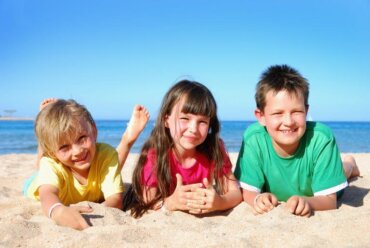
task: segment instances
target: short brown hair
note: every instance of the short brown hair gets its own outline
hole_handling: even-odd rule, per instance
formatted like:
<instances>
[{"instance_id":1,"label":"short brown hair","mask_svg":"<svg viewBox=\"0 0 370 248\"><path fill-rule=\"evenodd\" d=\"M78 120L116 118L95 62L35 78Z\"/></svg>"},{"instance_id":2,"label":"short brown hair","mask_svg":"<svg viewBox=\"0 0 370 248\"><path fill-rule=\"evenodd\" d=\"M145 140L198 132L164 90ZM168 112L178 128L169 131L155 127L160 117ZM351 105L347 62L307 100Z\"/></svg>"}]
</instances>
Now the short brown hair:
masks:
<instances>
[{"instance_id":1,"label":"short brown hair","mask_svg":"<svg viewBox=\"0 0 370 248\"><path fill-rule=\"evenodd\" d=\"M275 93L284 90L288 91L290 93L296 93L294 94L302 93L305 103L306 107L308 107L309 87L309 83L298 71L291 67L287 65L275 65L270 67L262 73L261 78L256 87L255 99L257 108L263 111L266 105L266 97L267 93L271 90Z\"/></svg>"},{"instance_id":2,"label":"short brown hair","mask_svg":"<svg viewBox=\"0 0 370 248\"><path fill-rule=\"evenodd\" d=\"M92 131L95 126L95 122L87 109L73 100L67 100L59 99L55 102L51 103L41 110L37 116L35 124L35 132L39 145L43 151L44 155L55 159L54 153L61 141L66 140L73 137L73 135L81 131L81 126L79 123L80 120L86 121L88 125L89 131Z\"/></svg>"}]
</instances>

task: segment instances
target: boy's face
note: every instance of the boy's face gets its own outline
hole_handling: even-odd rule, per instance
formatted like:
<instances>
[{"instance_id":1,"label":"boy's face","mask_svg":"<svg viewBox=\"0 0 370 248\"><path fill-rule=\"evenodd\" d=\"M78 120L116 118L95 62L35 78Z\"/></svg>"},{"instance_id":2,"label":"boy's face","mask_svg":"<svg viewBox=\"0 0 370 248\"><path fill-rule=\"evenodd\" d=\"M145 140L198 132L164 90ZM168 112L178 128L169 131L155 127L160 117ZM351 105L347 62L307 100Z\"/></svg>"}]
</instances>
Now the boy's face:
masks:
<instances>
[{"instance_id":1,"label":"boy's face","mask_svg":"<svg viewBox=\"0 0 370 248\"><path fill-rule=\"evenodd\" d=\"M300 140L304 134L306 129L306 117L308 109L306 108L304 98L301 92L297 94L284 90L277 93L269 91L266 96L266 105L263 111L258 109L254 112L261 125L265 126L272 139L272 141L275 151L281 156L286 157L294 154L299 144Z\"/></svg>"},{"instance_id":2,"label":"boy's face","mask_svg":"<svg viewBox=\"0 0 370 248\"><path fill-rule=\"evenodd\" d=\"M80 131L71 136L61 140L58 145L56 149L55 154L56 158L64 165L70 168L73 172L86 178L87 178L88 172L95 155L96 149L96 142L97 132L95 126L89 129L88 125L85 120L80 119L76 124L82 126L78 129L82 131Z\"/></svg>"}]
</instances>

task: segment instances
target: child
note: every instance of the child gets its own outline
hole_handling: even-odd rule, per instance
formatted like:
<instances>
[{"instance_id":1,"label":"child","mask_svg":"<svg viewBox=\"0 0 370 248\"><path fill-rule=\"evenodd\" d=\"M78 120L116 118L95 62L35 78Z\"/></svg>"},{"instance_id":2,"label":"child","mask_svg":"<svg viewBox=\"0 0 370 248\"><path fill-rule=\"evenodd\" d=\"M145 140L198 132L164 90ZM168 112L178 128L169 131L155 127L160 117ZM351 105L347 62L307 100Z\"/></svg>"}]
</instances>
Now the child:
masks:
<instances>
[{"instance_id":1,"label":"child","mask_svg":"<svg viewBox=\"0 0 370 248\"><path fill-rule=\"evenodd\" d=\"M91 115L85 107L72 100L45 99L41 105L42 109L36 118L35 131L43 157L41 158L37 174L29 179L25 186L25 195L41 201L42 210L59 225L66 226L81 230L89 226L80 213L91 212L92 208L79 206L68 206L83 201L101 202L104 206L122 208L122 199L123 185L121 175L121 169L130 148L144 127L149 117L147 110L141 106L136 106L127 129L118 148L120 157L115 149L106 144L96 143L97 131L95 123Z\"/></svg>"},{"instance_id":2,"label":"child","mask_svg":"<svg viewBox=\"0 0 370 248\"><path fill-rule=\"evenodd\" d=\"M262 78L257 85L255 97L257 106L255 115L259 123L252 124L245 132L235 171L236 176L239 180L242 188L244 201L253 207L256 214L261 214L272 210L281 201L286 201L286 208L293 214L300 216L310 216L313 210L327 210L336 208L337 194L347 186L347 178L358 176L359 172L353 157L344 158L343 167L334 136L328 127L321 123L306 121L308 107L309 83L296 70L286 65L277 65L269 68L262 74Z\"/></svg>"},{"instance_id":3,"label":"child","mask_svg":"<svg viewBox=\"0 0 370 248\"><path fill-rule=\"evenodd\" d=\"M119 155L120 169L122 168L131 148L141 132L145 127L148 121L150 116L148 110L144 106L140 105L135 105L130 120L126 129L119 144L116 149ZM47 98L41 102L39 107L40 111L48 105L57 101L57 98ZM39 163L43 155L42 147L38 146L38 154L36 162L36 168L39 169Z\"/></svg>"},{"instance_id":4,"label":"child","mask_svg":"<svg viewBox=\"0 0 370 248\"><path fill-rule=\"evenodd\" d=\"M162 207L169 211L182 210L194 214L203 214L218 210L225 210L233 207L242 201L240 189L232 172L232 166L223 144L219 137L220 124L217 115L217 106L212 94L205 86L199 83L184 80L175 84L165 95L155 126L149 138L144 145L133 175L132 185L124 199L124 210L131 209L131 214L135 217L139 217L150 209L156 210ZM215 188L211 185L215 181Z\"/></svg>"}]
</instances>

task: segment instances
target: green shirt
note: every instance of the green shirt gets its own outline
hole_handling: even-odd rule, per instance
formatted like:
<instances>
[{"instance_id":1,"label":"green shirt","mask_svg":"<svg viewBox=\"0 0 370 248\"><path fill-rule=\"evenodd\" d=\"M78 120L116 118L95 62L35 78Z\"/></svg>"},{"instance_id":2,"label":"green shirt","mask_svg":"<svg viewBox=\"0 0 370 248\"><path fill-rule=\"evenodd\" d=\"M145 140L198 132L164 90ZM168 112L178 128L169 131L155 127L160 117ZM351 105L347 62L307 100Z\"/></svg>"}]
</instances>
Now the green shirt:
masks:
<instances>
[{"instance_id":1,"label":"green shirt","mask_svg":"<svg viewBox=\"0 0 370 248\"><path fill-rule=\"evenodd\" d=\"M252 191L260 192L263 191L270 192L276 196L280 201L285 201L294 195L304 196L323 195L331 194L341 190L347 186L347 182L344 173L339 151L332 133L330 129L323 124L316 122L307 122L306 132L302 138L295 154L289 157L281 157L274 150L271 138L265 127L257 123L250 125L245 132L243 138L243 143L239 155L235 171L235 176L239 181L242 188Z\"/></svg>"}]
</instances>

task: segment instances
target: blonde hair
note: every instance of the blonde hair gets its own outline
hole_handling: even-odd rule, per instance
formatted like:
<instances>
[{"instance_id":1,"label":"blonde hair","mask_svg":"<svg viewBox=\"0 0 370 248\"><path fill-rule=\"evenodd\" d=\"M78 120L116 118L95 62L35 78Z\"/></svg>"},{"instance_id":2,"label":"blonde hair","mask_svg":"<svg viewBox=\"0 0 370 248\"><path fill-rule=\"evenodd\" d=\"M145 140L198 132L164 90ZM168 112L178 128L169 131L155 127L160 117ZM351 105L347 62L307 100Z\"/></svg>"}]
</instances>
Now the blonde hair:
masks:
<instances>
[{"instance_id":1,"label":"blonde hair","mask_svg":"<svg viewBox=\"0 0 370 248\"><path fill-rule=\"evenodd\" d=\"M62 142L69 141L78 133L82 131L83 128L80 123L81 120L87 123L88 128L87 132L91 132L95 127L95 122L87 109L73 100L67 100L59 99L55 102L51 103L41 110L37 116L35 124L35 132L39 145L43 151L43 155L55 159L55 151Z\"/></svg>"}]
</instances>

